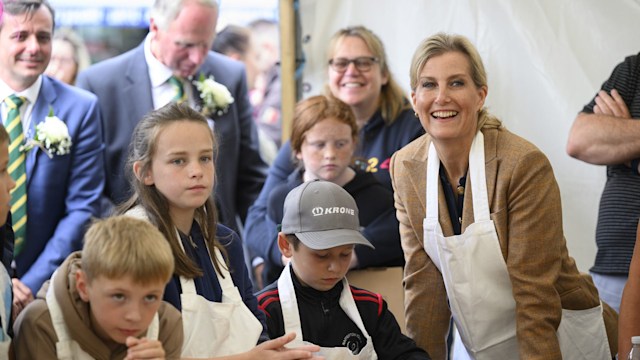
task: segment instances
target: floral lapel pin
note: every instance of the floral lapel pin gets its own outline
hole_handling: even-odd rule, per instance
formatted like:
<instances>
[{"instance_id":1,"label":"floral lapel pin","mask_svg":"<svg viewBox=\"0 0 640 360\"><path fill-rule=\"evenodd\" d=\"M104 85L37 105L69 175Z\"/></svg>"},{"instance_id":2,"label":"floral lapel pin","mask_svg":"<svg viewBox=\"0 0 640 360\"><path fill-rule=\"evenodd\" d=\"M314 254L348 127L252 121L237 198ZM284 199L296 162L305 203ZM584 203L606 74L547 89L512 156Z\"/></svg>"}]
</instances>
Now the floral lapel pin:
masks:
<instances>
[{"instance_id":1,"label":"floral lapel pin","mask_svg":"<svg viewBox=\"0 0 640 360\"><path fill-rule=\"evenodd\" d=\"M225 86L215 81L213 76L206 77L201 73L198 80L192 81L200 93L200 98L202 99L203 103L202 113L206 116L214 114L220 116L227 112L230 105L234 102L234 98Z\"/></svg>"},{"instance_id":2,"label":"floral lapel pin","mask_svg":"<svg viewBox=\"0 0 640 360\"><path fill-rule=\"evenodd\" d=\"M35 136L20 147L20 151L28 151L35 147L40 147L51 159L55 153L55 155L64 155L69 153L71 148L72 143L67 126L61 119L54 115L53 108L50 107L49 113L43 122L36 125L36 131Z\"/></svg>"}]
</instances>

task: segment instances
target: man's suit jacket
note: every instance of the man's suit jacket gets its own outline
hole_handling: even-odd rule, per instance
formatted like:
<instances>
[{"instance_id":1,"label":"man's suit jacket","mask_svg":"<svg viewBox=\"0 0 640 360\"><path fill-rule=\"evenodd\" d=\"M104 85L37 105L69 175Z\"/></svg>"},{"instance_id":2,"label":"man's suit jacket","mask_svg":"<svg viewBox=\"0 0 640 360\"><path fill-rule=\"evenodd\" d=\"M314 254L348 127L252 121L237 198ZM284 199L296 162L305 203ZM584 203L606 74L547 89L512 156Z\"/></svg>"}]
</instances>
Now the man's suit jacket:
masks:
<instances>
[{"instance_id":1,"label":"man's suit jacket","mask_svg":"<svg viewBox=\"0 0 640 360\"><path fill-rule=\"evenodd\" d=\"M21 253L15 257L17 275L31 290L35 294L43 283L71 252L81 249L84 232L92 216L98 216L100 197L104 187L103 158L104 147L102 137L97 99L94 95L43 75L42 87L32 111L29 134L35 134L35 125L44 121L50 110L67 125L72 142L71 153L64 155L55 155L51 158L39 148L35 147L26 154L27 186L27 218L26 241Z\"/></svg>"},{"instance_id":2,"label":"man's suit jacket","mask_svg":"<svg viewBox=\"0 0 640 360\"><path fill-rule=\"evenodd\" d=\"M236 229L235 215L239 215L244 220L249 207L257 196L264 182L267 167L259 155L257 131L251 116L251 108L248 98L244 68L242 64L219 54L210 52L196 75L196 79L201 72L207 77L212 75L216 81L226 86L235 100L224 115L213 117L215 134L218 140L218 156L216 160L216 200L221 208L220 220L227 226ZM129 144L135 127L145 114L153 110L151 84L144 55L144 43L136 48L119 56L99 63L79 74L77 85L92 92L99 97L106 147L106 164L107 178L105 195L116 205L128 199L131 194L131 188L125 175L129 170L125 170ZM194 86L193 93L198 94Z\"/></svg>"},{"instance_id":3,"label":"man's suit jacket","mask_svg":"<svg viewBox=\"0 0 640 360\"><path fill-rule=\"evenodd\" d=\"M561 359L556 333L561 317L561 309L582 310L599 305L598 293L589 276L580 274L573 259L569 256L563 233L560 194L551 166L545 155L529 142L503 129L482 129L485 139L486 180L491 217L494 222L512 285L516 308L516 323L521 358ZM424 250L423 221L425 214L426 169L430 136L424 135L397 152L392 159L390 168L403 249L405 254L405 309L408 334L435 359L444 359L446 339L449 326L450 312L442 275ZM604 316L611 348L614 355L617 348L617 314L605 304ZM439 222L446 237L454 234L441 183L439 186ZM468 178L464 199L462 223L462 230L474 222L471 186Z\"/></svg>"}]
</instances>

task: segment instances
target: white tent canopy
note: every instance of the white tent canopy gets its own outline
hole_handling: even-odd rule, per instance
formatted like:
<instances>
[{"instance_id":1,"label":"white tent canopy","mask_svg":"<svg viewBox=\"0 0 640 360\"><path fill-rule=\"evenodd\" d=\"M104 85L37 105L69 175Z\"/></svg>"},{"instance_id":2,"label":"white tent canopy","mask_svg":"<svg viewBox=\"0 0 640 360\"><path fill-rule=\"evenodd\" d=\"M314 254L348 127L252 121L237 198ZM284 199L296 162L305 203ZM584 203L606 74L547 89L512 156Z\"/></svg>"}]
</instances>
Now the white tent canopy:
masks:
<instances>
[{"instance_id":1,"label":"white tent canopy","mask_svg":"<svg viewBox=\"0 0 640 360\"><path fill-rule=\"evenodd\" d=\"M327 76L325 48L331 35L338 29L350 25L365 25L380 36L384 42L394 76L408 92L408 69L413 52L420 41L431 34L441 31L464 34L477 46L485 63L489 78L489 92L487 104L491 112L499 116L509 129L536 144L550 159L562 193L565 233L571 254L582 271L587 271L593 263L595 252L595 227L599 200L605 177L605 168L584 163L569 157L565 150L569 129L576 115L591 99L616 65L626 56L640 52L640 0L537 0L533 1L485 0L299 0L303 37L308 35L310 39L304 46L306 60L304 78L308 89L304 97L320 93Z\"/></svg>"}]
</instances>

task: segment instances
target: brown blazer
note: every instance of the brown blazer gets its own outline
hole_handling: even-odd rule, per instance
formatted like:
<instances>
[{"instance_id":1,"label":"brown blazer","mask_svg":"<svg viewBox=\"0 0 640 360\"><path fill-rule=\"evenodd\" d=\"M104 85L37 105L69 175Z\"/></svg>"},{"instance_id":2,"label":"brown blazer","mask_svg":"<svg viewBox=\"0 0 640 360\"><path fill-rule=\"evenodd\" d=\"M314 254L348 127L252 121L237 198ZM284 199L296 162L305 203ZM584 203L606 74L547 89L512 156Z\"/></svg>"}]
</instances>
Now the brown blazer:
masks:
<instances>
[{"instance_id":1,"label":"brown blazer","mask_svg":"<svg viewBox=\"0 0 640 360\"><path fill-rule=\"evenodd\" d=\"M598 306L600 299L590 276L579 273L573 259L569 256L563 232L560 194L550 163L544 154L532 144L504 129L483 129L485 144L486 180L491 217L494 222L512 285L516 308L517 335L521 359L562 359L556 333L561 319L561 309L581 310ZM447 301L447 296L441 274L425 251L423 243L423 221L425 214L426 169L430 136L424 135L398 151L391 160L390 168L403 249L406 261L404 281L406 322L408 334L435 359L445 359L447 335L451 316ZM613 356L617 351L617 313L604 303L604 317ZM471 186L468 178L465 192L462 230L474 222ZM439 202L439 221L445 236L454 235L445 200ZM439 199L445 199L443 189L439 184Z\"/></svg>"}]
</instances>

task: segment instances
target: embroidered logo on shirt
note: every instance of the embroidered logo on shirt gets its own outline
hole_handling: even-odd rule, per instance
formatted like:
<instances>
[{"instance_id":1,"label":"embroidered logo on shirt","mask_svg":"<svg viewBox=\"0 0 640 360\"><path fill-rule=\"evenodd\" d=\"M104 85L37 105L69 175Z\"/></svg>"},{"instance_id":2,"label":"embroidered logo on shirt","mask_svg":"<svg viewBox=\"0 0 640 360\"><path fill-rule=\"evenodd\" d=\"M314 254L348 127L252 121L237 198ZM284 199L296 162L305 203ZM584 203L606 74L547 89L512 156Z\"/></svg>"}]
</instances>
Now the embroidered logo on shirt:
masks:
<instances>
[{"instance_id":1,"label":"embroidered logo on shirt","mask_svg":"<svg viewBox=\"0 0 640 360\"><path fill-rule=\"evenodd\" d=\"M344 338L342 342L342 346L348 348L353 355L357 355L362 349L366 344L366 340L359 334L355 333L348 333Z\"/></svg>"}]
</instances>

